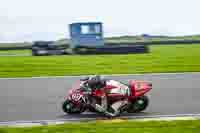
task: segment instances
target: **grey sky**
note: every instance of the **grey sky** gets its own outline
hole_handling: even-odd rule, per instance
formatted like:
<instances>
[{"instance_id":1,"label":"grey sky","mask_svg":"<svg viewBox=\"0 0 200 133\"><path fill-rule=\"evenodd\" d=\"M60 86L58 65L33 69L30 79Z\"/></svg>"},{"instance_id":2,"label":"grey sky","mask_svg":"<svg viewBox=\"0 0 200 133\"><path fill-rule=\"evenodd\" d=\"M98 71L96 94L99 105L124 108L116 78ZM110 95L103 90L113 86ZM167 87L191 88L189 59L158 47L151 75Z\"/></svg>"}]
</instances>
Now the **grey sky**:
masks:
<instances>
[{"instance_id":1,"label":"grey sky","mask_svg":"<svg viewBox=\"0 0 200 133\"><path fill-rule=\"evenodd\" d=\"M0 0L0 42L26 41L39 40L54 40L68 37L68 24L81 21L102 21L104 25L105 36L133 35L145 33L160 35L181 35L200 34L200 19L199 15L200 11L199 4L200 6L200 1L196 0Z\"/></svg>"}]
</instances>

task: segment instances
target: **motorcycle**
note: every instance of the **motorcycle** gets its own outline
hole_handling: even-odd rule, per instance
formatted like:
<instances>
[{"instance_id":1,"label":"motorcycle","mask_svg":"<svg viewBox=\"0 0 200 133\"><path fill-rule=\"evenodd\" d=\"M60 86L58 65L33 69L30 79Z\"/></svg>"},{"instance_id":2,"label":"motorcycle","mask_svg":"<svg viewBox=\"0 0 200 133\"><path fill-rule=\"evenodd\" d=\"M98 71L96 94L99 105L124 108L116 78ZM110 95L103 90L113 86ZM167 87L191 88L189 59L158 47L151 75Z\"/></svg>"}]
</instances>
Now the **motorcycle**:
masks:
<instances>
[{"instance_id":1,"label":"motorcycle","mask_svg":"<svg viewBox=\"0 0 200 133\"><path fill-rule=\"evenodd\" d=\"M120 113L124 112L133 113L137 113L145 110L149 104L149 99L145 94L151 90L152 89L152 85L150 82L137 80L130 80L128 84L113 80L109 80L104 88L96 90L92 92L91 97L93 98L92 102L99 103L101 102L100 97L104 94L106 93L108 101L108 111L111 111L111 105L115 102L120 100L124 98L124 96L120 95L122 94L112 91L118 87L128 87L130 90L130 95L127 96L128 100L128 104L129 103L127 107L120 110ZM88 104L88 99L85 94L85 91L79 85L87 81L80 81L80 82L77 87L73 88L69 92L65 97L62 106L63 111L68 114L79 114L84 112L87 110L91 112L95 112L98 113L98 111L92 106L87 106Z\"/></svg>"}]
</instances>

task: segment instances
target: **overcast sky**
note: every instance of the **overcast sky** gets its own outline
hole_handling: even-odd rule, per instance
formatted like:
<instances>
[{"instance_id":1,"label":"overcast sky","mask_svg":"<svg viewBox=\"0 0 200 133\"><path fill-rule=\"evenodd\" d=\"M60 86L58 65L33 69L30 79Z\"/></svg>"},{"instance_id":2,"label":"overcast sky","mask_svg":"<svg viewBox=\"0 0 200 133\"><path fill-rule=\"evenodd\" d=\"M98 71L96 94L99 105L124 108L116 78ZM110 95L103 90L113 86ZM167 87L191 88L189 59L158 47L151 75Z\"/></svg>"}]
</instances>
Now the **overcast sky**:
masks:
<instances>
[{"instance_id":1,"label":"overcast sky","mask_svg":"<svg viewBox=\"0 0 200 133\"><path fill-rule=\"evenodd\" d=\"M198 0L0 0L0 42L5 42L41 40L54 40L69 37L68 30L68 24L75 22L100 21L104 23L104 28L105 36L134 35L146 33L157 35L183 35L200 34L200 7L199 9L200 1Z\"/></svg>"}]
</instances>

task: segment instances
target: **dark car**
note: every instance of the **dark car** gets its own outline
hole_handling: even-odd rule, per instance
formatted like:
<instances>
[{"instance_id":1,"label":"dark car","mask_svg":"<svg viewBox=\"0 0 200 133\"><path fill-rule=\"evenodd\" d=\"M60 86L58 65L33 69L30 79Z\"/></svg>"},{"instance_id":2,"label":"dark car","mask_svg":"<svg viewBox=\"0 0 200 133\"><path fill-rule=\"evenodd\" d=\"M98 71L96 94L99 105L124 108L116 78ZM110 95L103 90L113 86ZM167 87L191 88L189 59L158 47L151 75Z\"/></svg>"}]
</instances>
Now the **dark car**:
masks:
<instances>
[{"instance_id":1,"label":"dark car","mask_svg":"<svg viewBox=\"0 0 200 133\"><path fill-rule=\"evenodd\" d=\"M63 48L57 45L56 44L54 41L37 41L33 43L32 48L32 55L36 56L43 55L61 55L66 54L65 48Z\"/></svg>"}]
</instances>

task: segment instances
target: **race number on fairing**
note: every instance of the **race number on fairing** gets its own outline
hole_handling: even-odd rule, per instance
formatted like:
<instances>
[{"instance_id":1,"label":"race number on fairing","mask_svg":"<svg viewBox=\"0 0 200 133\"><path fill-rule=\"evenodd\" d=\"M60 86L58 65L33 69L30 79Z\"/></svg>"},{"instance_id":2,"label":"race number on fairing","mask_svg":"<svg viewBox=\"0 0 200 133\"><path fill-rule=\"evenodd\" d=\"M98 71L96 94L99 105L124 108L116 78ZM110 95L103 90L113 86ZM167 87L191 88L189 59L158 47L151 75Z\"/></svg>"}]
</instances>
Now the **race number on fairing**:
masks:
<instances>
[{"instance_id":1,"label":"race number on fairing","mask_svg":"<svg viewBox=\"0 0 200 133\"><path fill-rule=\"evenodd\" d=\"M79 101L82 96L78 93L74 93L72 96L72 99L75 101Z\"/></svg>"}]
</instances>

